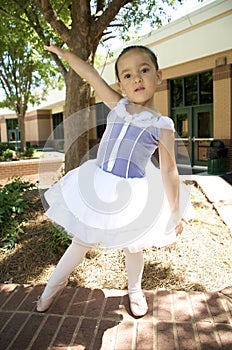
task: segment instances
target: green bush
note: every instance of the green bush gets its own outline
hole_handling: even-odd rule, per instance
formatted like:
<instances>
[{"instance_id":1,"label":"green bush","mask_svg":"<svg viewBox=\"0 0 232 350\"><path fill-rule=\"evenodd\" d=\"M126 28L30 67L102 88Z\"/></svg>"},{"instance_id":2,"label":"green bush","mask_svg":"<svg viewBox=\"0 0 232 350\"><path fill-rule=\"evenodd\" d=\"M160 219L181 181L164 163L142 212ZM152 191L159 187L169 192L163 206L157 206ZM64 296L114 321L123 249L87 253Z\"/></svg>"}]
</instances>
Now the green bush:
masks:
<instances>
[{"instance_id":1,"label":"green bush","mask_svg":"<svg viewBox=\"0 0 232 350\"><path fill-rule=\"evenodd\" d=\"M70 244L70 237L66 234L64 229L60 226L53 224L52 225L49 229L50 234L51 233L50 237L49 248L55 253L56 253L67 248Z\"/></svg>"},{"instance_id":2,"label":"green bush","mask_svg":"<svg viewBox=\"0 0 232 350\"><path fill-rule=\"evenodd\" d=\"M15 157L15 151L9 149L5 149L7 150L3 151L3 159L4 161L11 160Z\"/></svg>"},{"instance_id":3,"label":"green bush","mask_svg":"<svg viewBox=\"0 0 232 350\"><path fill-rule=\"evenodd\" d=\"M29 158L33 157L35 151L34 148L31 147L27 149L24 153L25 158L26 157L30 157Z\"/></svg>"},{"instance_id":4,"label":"green bush","mask_svg":"<svg viewBox=\"0 0 232 350\"><path fill-rule=\"evenodd\" d=\"M14 177L11 182L4 186L0 185L0 250L7 250L13 247L18 240L20 235L24 232L23 228L25 227L26 221L23 215L29 207L28 203L23 199L24 192L30 189L35 188L35 185L30 183L26 181L22 181L19 177Z\"/></svg>"},{"instance_id":5,"label":"green bush","mask_svg":"<svg viewBox=\"0 0 232 350\"><path fill-rule=\"evenodd\" d=\"M6 151L8 149L15 151L15 146L14 144L6 143L0 143L0 156L2 156L4 151Z\"/></svg>"}]
</instances>

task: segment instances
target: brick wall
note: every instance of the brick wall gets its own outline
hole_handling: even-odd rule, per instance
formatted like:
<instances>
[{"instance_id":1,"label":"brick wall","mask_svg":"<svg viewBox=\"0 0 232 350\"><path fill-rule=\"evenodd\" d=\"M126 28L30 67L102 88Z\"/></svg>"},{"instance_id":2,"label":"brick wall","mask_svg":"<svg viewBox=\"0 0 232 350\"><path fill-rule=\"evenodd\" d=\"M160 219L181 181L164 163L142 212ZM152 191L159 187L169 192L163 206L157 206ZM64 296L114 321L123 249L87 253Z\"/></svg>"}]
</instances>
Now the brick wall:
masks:
<instances>
[{"instance_id":1,"label":"brick wall","mask_svg":"<svg viewBox=\"0 0 232 350\"><path fill-rule=\"evenodd\" d=\"M6 162L0 162L0 184L6 184L12 176L19 176L21 179L35 183L39 181L41 186L48 186L57 181L61 177L62 173L63 165L63 161L59 159L58 160L48 159L35 159L31 160L27 160Z\"/></svg>"}]
</instances>

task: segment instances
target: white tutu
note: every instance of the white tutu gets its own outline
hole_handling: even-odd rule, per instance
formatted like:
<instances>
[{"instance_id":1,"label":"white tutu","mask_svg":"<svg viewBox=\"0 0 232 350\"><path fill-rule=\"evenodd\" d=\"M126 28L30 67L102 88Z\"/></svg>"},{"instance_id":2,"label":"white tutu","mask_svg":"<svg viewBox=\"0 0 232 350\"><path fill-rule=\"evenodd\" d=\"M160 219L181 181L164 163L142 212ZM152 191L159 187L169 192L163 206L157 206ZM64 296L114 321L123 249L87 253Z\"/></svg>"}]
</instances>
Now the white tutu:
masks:
<instances>
[{"instance_id":1,"label":"white tutu","mask_svg":"<svg viewBox=\"0 0 232 350\"><path fill-rule=\"evenodd\" d=\"M89 246L96 245L107 248L112 249L128 247L131 252L135 252L153 246L159 247L168 245L176 241L175 229L175 225L172 220L168 203L164 193L160 170L155 167L150 161L147 166L145 178L123 178L104 171L97 166L95 160L89 160L79 167L69 172L57 183L48 190L45 194L45 198L49 206L46 215L55 222L65 228L68 234L72 236L81 244ZM180 208L181 216L189 215L189 210L191 207L189 189L181 185L180 192Z\"/></svg>"}]
</instances>

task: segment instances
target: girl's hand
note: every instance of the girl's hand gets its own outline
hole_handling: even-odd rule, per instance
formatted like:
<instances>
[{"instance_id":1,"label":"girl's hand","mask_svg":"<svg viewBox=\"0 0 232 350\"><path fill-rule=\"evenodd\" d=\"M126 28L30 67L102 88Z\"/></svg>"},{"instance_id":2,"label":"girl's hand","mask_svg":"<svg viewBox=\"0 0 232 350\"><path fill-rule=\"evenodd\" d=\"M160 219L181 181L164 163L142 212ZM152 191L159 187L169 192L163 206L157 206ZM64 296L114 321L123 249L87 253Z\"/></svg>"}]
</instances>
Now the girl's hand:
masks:
<instances>
[{"instance_id":1,"label":"girl's hand","mask_svg":"<svg viewBox=\"0 0 232 350\"><path fill-rule=\"evenodd\" d=\"M184 224L187 224L187 222L183 217L176 226L175 228L175 232L177 236L181 234L183 230L184 226Z\"/></svg>"},{"instance_id":2,"label":"girl's hand","mask_svg":"<svg viewBox=\"0 0 232 350\"><path fill-rule=\"evenodd\" d=\"M64 50L61 49L56 46L51 42L50 43L49 47L48 45L44 45L44 48L50 52L54 53L62 57L62 55L64 51Z\"/></svg>"}]
</instances>

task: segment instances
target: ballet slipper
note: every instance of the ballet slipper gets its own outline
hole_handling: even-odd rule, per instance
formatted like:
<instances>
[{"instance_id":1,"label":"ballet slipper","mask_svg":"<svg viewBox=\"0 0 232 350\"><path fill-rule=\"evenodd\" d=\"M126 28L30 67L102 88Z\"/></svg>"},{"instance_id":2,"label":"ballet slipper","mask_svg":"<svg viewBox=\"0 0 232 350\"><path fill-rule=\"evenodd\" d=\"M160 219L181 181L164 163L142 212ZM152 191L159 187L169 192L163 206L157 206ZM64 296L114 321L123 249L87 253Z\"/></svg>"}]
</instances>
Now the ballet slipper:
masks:
<instances>
[{"instance_id":1,"label":"ballet slipper","mask_svg":"<svg viewBox=\"0 0 232 350\"><path fill-rule=\"evenodd\" d=\"M145 296L144 295L141 290L141 292L138 292L129 294L130 306L130 308L134 316L138 317L142 317L143 316L147 313L148 309L148 307Z\"/></svg>"},{"instance_id":2,"label":"ballet slipper","mask_svg":"<svg viewBox=\"0 0 232 350\"><path fill-rule=\"evenodd\" d=\"M57 286L56 290L53 295L49 298L46 298L46 299L41 296L36 302L37 306L36 307L37 312L44 312L48 310L58 293L67 285L68 281L68 279L61 284Z\"/></svg>"}]
</instances>

